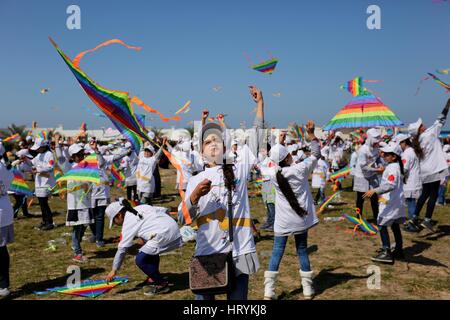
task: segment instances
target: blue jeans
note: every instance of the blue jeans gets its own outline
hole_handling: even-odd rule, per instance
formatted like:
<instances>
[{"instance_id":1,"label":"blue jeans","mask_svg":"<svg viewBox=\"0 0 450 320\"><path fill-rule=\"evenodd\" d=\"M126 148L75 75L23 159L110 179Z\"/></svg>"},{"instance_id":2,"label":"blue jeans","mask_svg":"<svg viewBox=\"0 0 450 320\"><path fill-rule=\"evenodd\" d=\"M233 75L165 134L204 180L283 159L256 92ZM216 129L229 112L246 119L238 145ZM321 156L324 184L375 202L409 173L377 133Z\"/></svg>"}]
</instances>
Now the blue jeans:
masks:
<instances>
[{"instance_id":1,"label":"blue jeans","mask_svg":"<svg viewBox=\"0 0 450 320\"><path fill-rule=\"evenodd\" d=\"M437 202L442 205L444 205L446 201L446 194L447 184L449 177L447 177L444 184L442 185L440 185L438 193L438 198Z\"/></svg>"},{"instance_id":2,"label":"blue jeans","mask_svg":"<svg viewBox=\"0 0 450 320\"><path fill-rule=\"evenodd\" d=\"M76 256L77 255L81 255L82 253L81 243L86 227L85 225L75 225L77 226L73 226L72 237L72 248Z\"/></svg>"},{"instance_id":3,"label":"blue jeans","mask_svg":"<svg viewBox=\"0 0 450 320\"><path fill-rule=\"evenodd\" d=\"M405 200L408 210L408 217L411 221L414 217L416 208L416 199L412 198L406 198Z\"/></svg>"},{"instance_id":4,"label":"blue jeans","mask_svg":"<svg viewBox=\"0 0 450 320\"><path fill-rule=\"evenodd\" d=\"M269 264L269 271L278 271L281 260L283 256L286 245L289 236L275 236L271 258ZM295 235L295 240L297 255L299 259L299 263L302 271L311 271L309 258L307 251L307 232Z\"/></svg>"},{"instance_id":5,"label":"blue jeans","mask_svg":"<svg viewBox=\"0 0 450 320\"><path fill-rule=\"evenodd\" d=\"M137 255L135 259L136 264L151 280L157 284L158 284L164 281L159 271L160 257L159 255L149 255L145 253L140 251Z\"/></svg>"},{"instance_id":6,"label":"blue jeans","mask_svg":"<svg viewBox=\"0 0 450 320\"><path fill-rule=\"evenodd\" d=\"M393 223L391 227L391 228L393 232L396 244L395 247L398 250L402 249L403 245L402 235L401 232L400 227L398 223ZM383 248L386 249L390 249L391 247L389 235L388 228L387 226L379 226L379 231L382 243Z\"/></svg>"},{"instance_id":7,"label":"blue jeans","mask_svg":"<svg viewBox=\"0 0 450 320\"><path fill-rule=\"evenodd\" d=\"M273 227L275 218L275 204L273 203L266 203L267 213L267 219L266 224L269 226Z\"/></svg>"},{"instance_id":8,"label":"blue jeans","mask_svg":"<svg viewBox=\"0 0 450 320\"><path fill-rule=\"evenodd\" d=\"M235 285L233 289L230 293L227 294L227 300L247 300L248 291L249 275L247 274L241 274L235 278L234 281L235 281ZM201 294L197 294L195 298L195 300L215 300L215 295Z\"/></svg>"},{"instance_id":9,"label":"blue jeans","mask_svg":"<svg viewBox=\"0 0 450 320\"><path fill-rule=\"evenodd\" d=\"M90 224L90 228L95 237L96 243L101 242L103 241L104 231L104 222L105 216L106 206L97 206L93 208L94 222L93 224Z\"/></svg>"}]
</instances>

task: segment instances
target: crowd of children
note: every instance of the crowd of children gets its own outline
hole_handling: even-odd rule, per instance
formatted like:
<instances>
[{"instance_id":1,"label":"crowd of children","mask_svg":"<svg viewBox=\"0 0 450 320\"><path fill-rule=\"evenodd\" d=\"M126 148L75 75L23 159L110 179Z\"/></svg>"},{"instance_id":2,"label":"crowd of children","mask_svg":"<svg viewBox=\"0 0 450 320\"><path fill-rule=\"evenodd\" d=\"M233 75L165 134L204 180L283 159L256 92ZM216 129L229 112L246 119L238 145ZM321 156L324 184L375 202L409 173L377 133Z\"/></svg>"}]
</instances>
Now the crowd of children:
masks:
<instances>
[{"instance_id":1,"label":"crowd of children","mask_svg":"<svg viewBox=\"0 0 450 320\"><path fill-rule=\"evenodd\" d=\"M252 134L243 140L231 137L221 114L216 122L208 122L209 111L203 110L202 124L192 138L177 141L171 145L166 138L144 143L142 150L133 150L132 144L124 141L115 151L109 146L100 146L93 137L84 143L66 140L56 133L50 141L43 138L28 138L20 142L13 159L7 157L4 145L0 144L0 296L9 295L9 255L6 247L14 240L14 220L21 208L25 217L29 217L26 195L10 191L15 203L13 208L8 195L12 178L12 169L34 177L34 195L38 200L42 216L42 223L38 228L43 232L54 229L53 216L49 201L56 184L56 170L66 173L89 157L95 157L101 183L77 180L67 180L66 198L67 204L66 225L72 227L73 260L83 264L87 259L82 250L83 235L89 226L92 232L92 240L99 248L104 246L103 234L105 215L109 220L109 226L121 226L121 237L110 273L106 278L111 281L120 269L127 250L137 237L142 245L136 257L136 264L147 276L148 289L144 294L153 295L169 291L168 283L159 270L160 254L182 247L182 238L179 227L190 220L196 228L196 244L194 257L228 252L232 257L233 286L227 293L228 299L247 299L249 279L260 267L253 233L255 228L251 215L248 189L250 180L259 180L267 218L260 229L273 232L273 248L269 264L264 274L264 299L276 299L275 286L288 237L293 235L299 262L299 270L304 297L314 297L313 274L307 251L308 230L319 223L315 206L326 199L325 187L331 176L340 170L350 168L358 211L364 215L364 200L369 198L374 221L378 226L382 247L371 259L377 262L392 263L397 259L404 259L402 231L417 232L424 228L434 232L435 226L432 217L436 203L445 204L445 189L448 183L450 159L450 145L442 142L439 137L450 107L450 99L434 124L427 129L421 119L409 125L406 132L383 136L380 128L371 128L347 139L341 131L320 139L315 136L315 122L309 121L305 127L308 138L295 140L284 130L275 134L264 132L264 101L262 93L258 88L250 86L251 97L256 104L256 115ZM178 222L168 214L168 208L153 206L154 198L161 193L158 165L167 151L178 164L175 189L185 195L178 209ZM127 199L111 201L109 175L113 165L123 172ZM215 294L196 294L197 300L213 300ZM388 226L392 230L395 240L395 247L391 248ZM231 223L225 215L231 207L233 218ZM425 218L420 220L420 213L427 202ZM337 181L336 189L343 188Z\"/></svg>"}]
</instances>

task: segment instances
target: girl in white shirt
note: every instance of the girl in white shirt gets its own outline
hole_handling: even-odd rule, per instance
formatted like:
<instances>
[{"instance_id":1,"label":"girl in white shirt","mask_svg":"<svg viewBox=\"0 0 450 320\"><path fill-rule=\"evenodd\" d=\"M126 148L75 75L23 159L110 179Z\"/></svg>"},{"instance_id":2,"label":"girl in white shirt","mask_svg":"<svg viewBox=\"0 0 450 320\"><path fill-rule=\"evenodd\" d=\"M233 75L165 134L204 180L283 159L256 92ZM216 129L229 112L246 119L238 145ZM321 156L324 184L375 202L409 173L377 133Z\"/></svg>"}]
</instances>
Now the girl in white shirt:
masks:
<instances>
[{"instance_id":1,"label":"girl in white shirt","mask_svg":"<svg viewBox=\"0 0 450 320\"><path fill-rule=\"evenodd\" d=\"M372 259L373 261L385 263L393 263L395 259L400 259L404 258L403 249L403 241L400 226L405 220L405 214L403 186L405 182L404 177L403 164L401 160L401 150L396 142L391 142L386 146L379 149L383 152L383 158L388 164L383 173L379 187L370 190L364 194L363 198L372 197L375 193L379 195L380 209L377 222L382 243L382 247ZM395 238L395 248L392 253L388 230L390 225Z\"/></svg>"},{"instance_id":2,"label":"girl in white shirt","mask_svg":"<svg viewBox=\"0 0 450 320\"><path fill-rule=\"evenodd\" d=\"M416 210L413 219L414 224L419 227L419 219L420 211L428 200L426 212L424 221L420 225L421 226L433 232L435 231L431 221L435 206L438 196L440 181L448 175L448 168L446 156L442 149L442 145L439 139L439 135L442 128L445 124L450 105L450 99L449 99L441 114L435 122L430 128L426 128L423 124L421 118L416 122L409 125L408 130L412 137L413 146L420 161L422 185L422 193L418 200Z\"/></svg>"},{"instance_id":3,"label":"girl in white shirt","mask_svg":"<svg viewBox=\"0 0 450 320\"><path fill-rule=\"evenodd\" d=\"M315 126L313 122L309 121L306 127L311 143L310 147L311 151L311 155L300 163L294 164L292 158L287 149L282 144L278 144L273 147L270 152L270 159L279 165L274 168L271 178L276 190L275 207L274 241L273 248L268 270L264 273L265 279L265 287L264 298L268 300L275 299L275 283L279 273L279 267L289 235L295 236L296 250L298 255L300 267L299 273L300 273L304 296L308 299L312 298L314 294L313 282L312 278L313 274L311 270L307 249L307 244L308 230L317 224L319 221L316 215L313 199L310 189L308 179L321 155L319 142L314 133Z\"/></svg>"},{"instance_id":4,"label":"girl in white shirt","mask_svg":"<svg viewBox=\"0 0 450 320\"><path fill-rule=\"evenodd\" d=\"M22 174L31 173L32 169L32 164L31 159L33 158L27 149L20 149L16 154L18 159L12 162L12 165L14 169L19 171ZM27 199L27 195L16 193L14 193L13 196L15 200L15 204L13 208L14 210L14 218L17 218L19 210L22 209L24 217L33 217L33 215L29 214L28 210Z\"/></svg>"},{"instance_id":5,"label":"girl in white shirt","mask_svg":"<svg viewBox=\"0 0 450 320\"><path fill-rule=\"evenodd\" d=\"M146 282L150 285L149 289L145 288L144 294L151 296L158 294L169 292L168 282L162 276L159 270L160 254L174 250L182 246L182 238L177 223L173 218L169 216L166 208L149 206L150 205L140 205L133 208L127 200L119 199L119 201L114 202L109 205L106 210L106 214L110 220L110 229L113 224L122 226L121 237L117 251L115 255L111 272L107 275L106 280L110 281L115 277L123 262L128 248L132 247L135 237L142 239L145 243L140 249L135 259L136 265L146 274L148 278Z\"/></svg>"},{"instance_id":6,"label":"girl in white shirt","mask_svg":"<svg viewBox=\"0 0 450 320\"><path fill-rule=\"evenodd\" d=\"M422 190L422 182L420 174L420 164L419 159L412 147L412 143L409 135L403 134L396 135L395 141L400 144L400 146L403 152L401 156L406 182L404 185L404 196L406 205L408 209L408 218L412 221L416 208L416 200L420 197ZM405 226L405 231L412 232L418 232L419 230L414 223L408 223Z\"/></svg>"},{"instance_id":7,"label":"girl in white shirt","mask_svg":"<svg viewBox=\"0 0 450 320\"><path fill-rule=\"evenodd\" d=\"M247 300L248 291L249 275L255 273L259 267L259 262L253 237L247 186L247 179L252 168L256 163L256 159L248 147L243 147L240 161L233 164L234 159L224 159L226 154L225 144L227 139L223 114L219 116L220 125L216 123L209 123L205 125L209 112L204 110L202 116L202 127L199 136L200 153L204 158L206 166L205 170L192 177L189 181L185 195L184 203L189 212L192 221L196 221L198 227L195 252L195 256L209 255L219 253L231 253L233 262L234 280L234 286L227 294L227 299L236 300ZM255 127L260 128L263 122L263 104L262 92L251 85L250 90L253 99L257 104ZM232 201L233 229L233 242L230 243L229 228L227 214L229 193L231 193ZM214 300L216 295L210 294L196 294L196 300ZM182 207L183 203L179 207L178 217L181 223L185 223Z\"/></svg>"}]
</instances>

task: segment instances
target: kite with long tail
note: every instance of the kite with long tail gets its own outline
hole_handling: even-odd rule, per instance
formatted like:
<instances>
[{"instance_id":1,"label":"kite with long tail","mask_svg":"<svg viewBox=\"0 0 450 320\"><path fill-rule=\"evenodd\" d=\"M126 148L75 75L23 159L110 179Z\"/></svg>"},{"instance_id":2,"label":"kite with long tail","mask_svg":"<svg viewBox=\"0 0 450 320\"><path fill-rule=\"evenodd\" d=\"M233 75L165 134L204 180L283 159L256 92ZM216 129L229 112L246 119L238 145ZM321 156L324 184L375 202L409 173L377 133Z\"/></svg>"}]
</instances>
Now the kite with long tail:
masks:
<instances>
[{"instance_id":1,"label":"kite with long tail","mask_svg":"<svg viewBox=\"0 0 450 320\"><path fill-rule=\"evenodd\" d=\"M450 92L450 85L445 83L440 79L438 77L431 73L428 73L429 77L426 77L422 79L421 80L415 94L416 96L419 92L423 82L430 79L430 78L434 80L445 89L446 89L447 93Z\"/></svg>"}]
</instances>

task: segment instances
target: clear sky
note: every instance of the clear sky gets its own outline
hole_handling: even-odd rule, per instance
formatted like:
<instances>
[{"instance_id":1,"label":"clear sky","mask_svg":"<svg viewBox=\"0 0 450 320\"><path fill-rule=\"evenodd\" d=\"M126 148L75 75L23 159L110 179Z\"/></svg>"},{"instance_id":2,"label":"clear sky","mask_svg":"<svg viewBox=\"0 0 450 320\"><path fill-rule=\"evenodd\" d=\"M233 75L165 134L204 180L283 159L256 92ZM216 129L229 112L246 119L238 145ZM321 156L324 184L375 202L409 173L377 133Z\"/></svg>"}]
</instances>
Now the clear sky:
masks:
<instances>
[{"instance_id":1,"label":"clear sky","mask_svg":"<svg viewBox=\"0 0 450 320\"><path fill-rule=\"evenodd\" d=\"M249 126L253 119L253 104L248 94L247 85L254 84L262 88L266 102L266 121L278 127L286 126L290 121L305 122L309 118L323 126L352 96L338 88L342 83L356 76L384 81L367 85L407 124L421 116L428 124L434 120L450 95L432 81L425 81L418 96L414 96L421 78L438 68L450 68L450 2L435 3L431 0L324 0L320 1L286 0L142 0L112 1L100 0L78 1L52 0L42 1L0 0L0 111L0 128L12 123L29 125L35 119L41 127L54 127L61 124L66 128L77 128L85 120L90 128L110 127L110 121L94 115L96 107L86 96L46 37L51 36L69 57L112 38L118 38L131 45L141 46L143 51L137 52L115 44L88 55L81 61L81 68L98 83L110 89L127 91L170 116L188 100L192 100L191 110L180 122L165 124L158 119L147 121L147 126L187 126L187 121L198 119L201 108L206 107L214 114L222 112L228 115L227 122L236 128L242 120ZM244 51L255 63L270 57L268 51L281 60L272 76L250 70ZM66 9L72 3L81 7L81 30L68 30L66 26ZM366 8L373 3L381 7L381 30L368 30ZM440 75L442 81L450 83L450 76ZM40 88L51 88L47 94L40 94ZM218 93L213 90L216 85L223 88ZM282 93L276 98L273 93Z\"/></svg>"}]
</instances>

